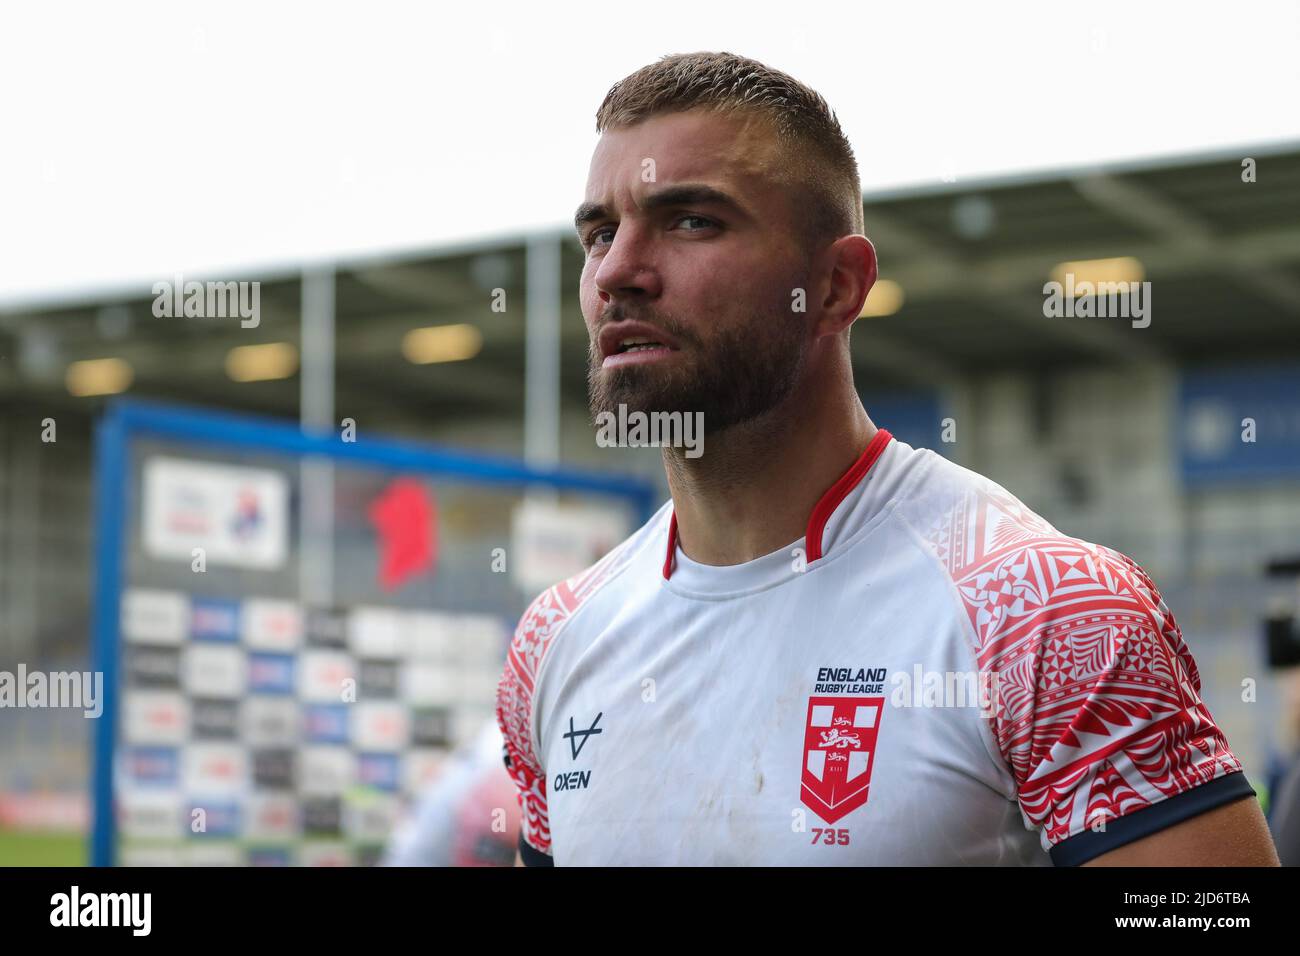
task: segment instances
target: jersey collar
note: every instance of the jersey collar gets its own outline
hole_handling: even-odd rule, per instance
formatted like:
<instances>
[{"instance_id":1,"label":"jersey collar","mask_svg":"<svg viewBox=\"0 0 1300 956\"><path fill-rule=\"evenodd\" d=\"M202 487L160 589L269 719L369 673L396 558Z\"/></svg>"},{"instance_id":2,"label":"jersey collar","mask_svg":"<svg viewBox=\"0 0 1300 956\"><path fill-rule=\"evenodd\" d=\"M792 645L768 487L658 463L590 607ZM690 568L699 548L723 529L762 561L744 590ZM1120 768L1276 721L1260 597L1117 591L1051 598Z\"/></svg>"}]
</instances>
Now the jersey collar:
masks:
<instances>
[{"instance_id":1,"label":"jersey collar","mask_svg":"<svg viewBox=\"0 0 1300 956\"><path fill-rule=\"evenodd\" d=\"M879 428L863 452L856 460L824 494L814 507L809 520L805 536L806 561L810 563L822 557L822 537L826 524L835 510L862 480L882 453L893 436L887 429ZM667 550L662 572L665 580L670 579L676 562L677 540L677 522L674 508L669 525L667 539ZM783 550L756 560L761 562L778 555L783 563L786 559Z\"/></svg>"}]
</instances>

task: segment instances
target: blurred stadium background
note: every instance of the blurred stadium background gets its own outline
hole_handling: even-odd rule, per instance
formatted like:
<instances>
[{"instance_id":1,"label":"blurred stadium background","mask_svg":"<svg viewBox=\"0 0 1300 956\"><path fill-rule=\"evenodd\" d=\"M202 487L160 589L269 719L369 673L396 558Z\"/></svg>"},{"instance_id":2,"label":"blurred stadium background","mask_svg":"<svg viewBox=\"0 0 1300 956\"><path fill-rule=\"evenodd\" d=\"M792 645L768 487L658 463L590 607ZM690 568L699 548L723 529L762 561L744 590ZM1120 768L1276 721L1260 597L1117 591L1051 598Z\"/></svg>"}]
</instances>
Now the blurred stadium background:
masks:
<instances>
[{"instance_id":1,"label":"blurred stadium background","mask_svg":"<svg viewBox=\"0 0 1300 956\"><path fill-rule=\"evenodd\" d=\"M1261 620L1294 605L1294 582L1265 575L1266 565L1300 551L1300 146L1248 150L1266 172L1254 185L1241 183L1241 152L1053 175L946 184L864 197L868 232L881 251L883 280L853 334L856 379L874 421L1003 483L1070 534L1107 543L1136 557L1161 585L1199 662L1209 705L1259 785L1296 746L1296 715L1267 659ZM261 322L255 330L224 319L154 317L152 296L74 301L0 315L0 448L0 567L4 583L2 669L91 670L94 428L115 391L172 403L298 420L305 398L300 356L312 350L313 319L334 327L334 394L322 397L366 435L401 438L639 477L667 496L657 451L597 449L585 404L586 333L575 296L582 251L565 231L473 247L420 251L385 261L340 262L331 270L229 277L261 282ZM364 511L385 490L381 475L336 487L338 604L483 612L500 622L516 617L532 594L512 575L491 574L491 548L511 549L516 502L505 494L438 491L441 565L390 595L378 584L378 538ZM73 710L8 710L0 721L0 784L7 863L32 859L41 832L80 833L87 825L93 725ZM1042 286L1063 262L1082 272L1119 257L1152 284L1152 323L1142 330L1119 318L1044 318ZM297 596L297 576L212 571L201 593L232 598ZM134 543L137 586L184 589L191 564L150 561ZM79 861L83 841L53 838L49 860ZM303 311L304 289L327 285L317 317ZM526 306L493 312L493 289ZM47 417L57 422L57 442L36 440ZM1241 441L1243 418L1257 422L1257 441ZM1258 682L1254 703L1242 700L1247 678ZM952 418L956 441L943 441L943 419ZM204 460L232 460L209 448Z\"/></svg>"},{"instance_id":2,"label":"blurred stadium background","mask_svg":"<svg viewBox=\"0 0 1300 956\"><path fill-rule=\"evenodd\" d=\"M514 804L491 737L492 687L512 624L536 591L614 544L667 494L658 450L597 448L586 404L587 336L576 297L583 254L567 226L457 243L183 278L260 283L260 321L254 329L228 318L156 317L149 288L77 289L0 309L0 671L91 671L103 542L98 538L96 433L123 398L159 411L215 413L231 429L248 417L316 435L353 419L358 440L412 453L479 456L502 467L608 480L613 494L518 480L488 483L395 463L346 461L212 441L212 421L185 437L141 434L122 462L120 582L111 592L123 694L174 694L212 741L239 741L180 758L190 737L142 737L128 754L120 720L116 862L368 864L378 862L511 863L514 825L465 809ZM1204 695L1268 808L1271 783L1300 746L1300 696L1294 648L1300 557L1300 142L1269 141L1146 160L866 190L865 229L881 253L881 279L852 335L856 382L874 422L1002 483L1064 532L1126 551L1149 570L1172 607L1200 667ZM82 864L90 859L97 726L77 709L0 710L0 864ZM259 754L221 727L248 717L258 679L273 687L313 647L372 696L401 703L375 717L374 740L351 747L394 757L318 767L328 799L305 796L306 737ZM237 558L195 575L188 556L148 540L148 495L198 496L232 466L246 479L283 478L284 555L268 564ZM1116 318L1045 318L1043 285L1066 268L1081 277L1151 281L1152 323L1143 329ZM185 656L196 646L238 642L265 626L266 658L239 665L230 687ZM191 840L186 806L155 798L197 776L236 796L212 803L212 832ZM299 796L263 809L272 835L248 839L256 810L222 817L254 775ZM383 517L384 503L428 518L431 540L394 542ZM146 490L146 462L178 458L206 465L206 477L171 477ZM336 711L302 714L317 744L337 743ZM135 813L119 802L141 780L155 788ZM275 525L270 499L251 504L251 521ZM424 682L406 674L424 647ZM1242 181L1245 158L1258 165L1255 182ZM41 440L52 419L58 441Z\"/></svg>"}]
</instances>

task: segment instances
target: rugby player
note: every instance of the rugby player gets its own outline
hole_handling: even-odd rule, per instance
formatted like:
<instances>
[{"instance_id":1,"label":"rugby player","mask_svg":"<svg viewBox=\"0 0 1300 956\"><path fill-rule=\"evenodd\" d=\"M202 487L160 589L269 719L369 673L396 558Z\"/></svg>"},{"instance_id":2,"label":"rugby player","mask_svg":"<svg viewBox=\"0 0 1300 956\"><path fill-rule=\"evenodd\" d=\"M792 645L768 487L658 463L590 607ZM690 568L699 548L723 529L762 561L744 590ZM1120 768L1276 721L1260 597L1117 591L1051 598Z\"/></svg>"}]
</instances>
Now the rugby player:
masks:
<instances>
[{"instance_id":1,"label":"rugby player","mask_svg":"<svg viewBox=\"0 0 1300 956\"><path fill-rule=\"evenodd\" d=\"M537 596L520 619L498 688L497 715L522 812L518 864L559 865L1057 865L1096 864L1277 865L1268 830L1242 766L1200 696L1200 676L1172 614L1147 574L1123 553L1065 535L997 484L873 425L855 390L848 337L877 276L853 150L823 98L791 77L731 53L668 56L615 84L596 113L599 137L575 223L586 256L579 295L590 338L591 412L703 413L703 455L663 449L671 501L593 567Z\"/></svg>"}]
</instances>

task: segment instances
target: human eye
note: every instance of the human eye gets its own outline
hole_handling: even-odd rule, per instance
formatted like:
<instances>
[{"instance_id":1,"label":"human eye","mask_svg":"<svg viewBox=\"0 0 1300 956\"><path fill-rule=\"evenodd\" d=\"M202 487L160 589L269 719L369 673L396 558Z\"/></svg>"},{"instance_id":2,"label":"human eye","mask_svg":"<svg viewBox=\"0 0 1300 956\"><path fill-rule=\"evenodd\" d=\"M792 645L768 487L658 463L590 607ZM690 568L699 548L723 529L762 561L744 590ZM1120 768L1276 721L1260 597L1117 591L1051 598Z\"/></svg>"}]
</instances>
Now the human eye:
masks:
<instances>
[{"instance_id":1,"label":"human eye","mask_svg":"<svg viewBox=\"0 0 1300 956\"><path fill-rule=\"evenodd\" d=\"M597 240L600 235L607 232L611 233L615 230L613 226L601 226L588 233L586 237L585 244L589 249L600 244Z\"/></svg>"},{"instance_id":2,"label":"human eye","mask_svg":"<svg viewBox=\"0 0 1300 956\"><path fill-rule=\"evenodd\" d=\"M702 228L711 228L716 227L720 224L712 220L705 217L693 214L687 214L678 218L675 222L680 223L692 220L706 224ZM687 231L700 231L697 229L691 229Z\"/></svg>"}]
</instances>

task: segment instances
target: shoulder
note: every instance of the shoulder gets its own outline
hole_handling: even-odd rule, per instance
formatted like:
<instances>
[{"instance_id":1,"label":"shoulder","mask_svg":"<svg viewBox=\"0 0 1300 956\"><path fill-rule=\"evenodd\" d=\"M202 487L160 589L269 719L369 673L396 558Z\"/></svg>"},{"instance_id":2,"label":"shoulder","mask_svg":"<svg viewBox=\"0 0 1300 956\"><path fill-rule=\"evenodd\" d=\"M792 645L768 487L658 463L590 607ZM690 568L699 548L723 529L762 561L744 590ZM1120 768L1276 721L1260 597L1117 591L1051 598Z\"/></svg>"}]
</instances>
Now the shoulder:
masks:
<instances>
[{"instance_id":1,"label":"shoulder","mask_svg":"<svg viewBox=\"0 0 1300 956\"><path fill-rule=\"evenodd\" d=\"M946 571L972 629L972 639L983 664L1007 663L1068 645L1081 650L1091 646L1104 656L1126 646L1136 646L1136 635L1150 636L1148 649L1159 656L1174 655L1195 684L1199 684L1195 665L1169 610L1150 576L1134 559L1114 549L1063 533L996 482L923 450L912 479L899 495L898 511Z\"/></svg>"},{"instance_id":2,"label":"shoulder","mask_svg":"<svg viewBox=\"0 0 1300 956\"><path fill-rule=\"evenodd\" d=\"M1043 844L1057 862L1079 861L1250 790L1243 776L1224 783L1216 782L1243 769L1200 695L1201 677L1174 617L1151 577L1134 559L1114 549L1065 534L995 482L935 457L898 506L949 574L981 669L995 676L995 742L1017 783L1017 795L1027 824L1042 829ZM1119 828L1107 837L1080 834L1215 781L1215 788ZM1078 837L1067 852L1057 845Z\"/></svg>"},{"instance_id":3,"label":"shoulder","mask_svg":"<svg viewBox=\"0 0 1300 956\"><path fill-rule=\"evenodd\" d=\"M900 446L905 453L894 493L897 514L909 524L950 573L955 574L976 564L980 559L1014 543L1045 542L1062 536L1050 523L993 480L948 460L928 449L904 445Z\"/></svg>"},{"instance_id":4,"label":"shoulder","mask_svg":"<svg viewBox=\"0 0 1300 956\"><path fill-rule=\"evenodd\" d=\"M506 711L513 711L514 723L526 723L533 690L543 663L558 638L572 623L597 594L617 580L647 548L666 533L665 526L671 512L671 502L667 502L644 524L591 566L543 591L531 601L519 619L507 652L506 666L498 690L499 703ZM508 733L507 720L502 720L503 729Z\"/></svg>"},{"instance_id":5,"label":"shoulder","mask_svg":"<svg viewBox=\"0 0 1300 956\"><path fill-rule=\"evenodd\" d=\"M558 635L596 595L620 578L647 549L664 537L671 512L671 502L665 502L651 518L591 566L543 591L532 600L521 617L511 644L511 653L520 655L521 663L537 664Z\"/></svg>"}]
</instances>

